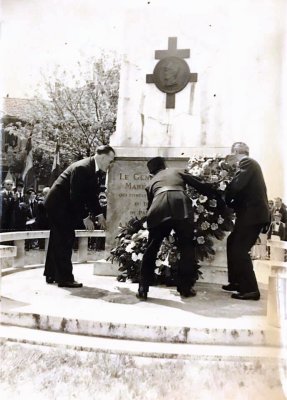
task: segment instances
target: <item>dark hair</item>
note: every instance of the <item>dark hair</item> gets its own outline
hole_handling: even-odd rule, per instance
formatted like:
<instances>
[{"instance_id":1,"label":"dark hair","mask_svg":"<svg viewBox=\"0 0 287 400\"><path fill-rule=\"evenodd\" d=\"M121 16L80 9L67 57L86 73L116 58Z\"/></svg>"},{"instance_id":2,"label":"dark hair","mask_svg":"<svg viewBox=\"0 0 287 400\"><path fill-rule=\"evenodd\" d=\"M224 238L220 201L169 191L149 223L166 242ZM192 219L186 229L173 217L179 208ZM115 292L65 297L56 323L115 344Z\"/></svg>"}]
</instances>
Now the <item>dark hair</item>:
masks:
<instances>
[{"instance_id":1,"label":"dark hair","mask_svg":"<svg viewBox=\"0 0 287 400\"><path fill-rule=\"evenodd\" d=\"M26 194L31 194L33 191L36 195L36 191L32 188L29 188L26 192Z\"/></svg>"},{"instance_id":2,"label":"dark hair","mask_svg":"<svg viewBox=\"0 0 287 400\"><path fill-rule=\"evenodd\" d=\"M155 157L151 159L147 162L147 166L148 168L150 173L154 175L155 174L159 171L165 169L166 167L165 163L165 159L162 157Z\"/></svg>"},{"instance_id":3,"label":"dark hair","mask_svg":"<svg viewBox=\"0 0 287 400\"><path fill-rule=\"evenodd\" d=\"M115 155L115 151L111 146L107 145L100 145L102 146L98 146L96 150L96 154L100 155L101 154L107 154L111 152L113 152Z\"/></svg>"},{"instance_id":4,"label":"dark hair","mask_svg":"<svg viewBox=\"0 0 287 400\"><path fill-rule=\"evenodd\" d=\"M16 187L24 187L24 185L23 181L17 181L16 183Z\"/></svg>"}]
</instances>

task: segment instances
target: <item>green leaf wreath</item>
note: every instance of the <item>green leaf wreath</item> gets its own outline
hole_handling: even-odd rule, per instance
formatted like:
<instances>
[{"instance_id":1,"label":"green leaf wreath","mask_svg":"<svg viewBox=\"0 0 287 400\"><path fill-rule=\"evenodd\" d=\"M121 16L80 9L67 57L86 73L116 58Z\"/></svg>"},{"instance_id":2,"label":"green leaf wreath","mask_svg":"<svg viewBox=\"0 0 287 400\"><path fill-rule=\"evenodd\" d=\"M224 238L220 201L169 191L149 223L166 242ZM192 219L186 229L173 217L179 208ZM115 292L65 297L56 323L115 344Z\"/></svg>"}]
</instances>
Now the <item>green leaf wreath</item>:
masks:
<instances>
[{"instance_id":1,"label":"green leaf wreath","mask_svg":"<svg viewBox=\"0 0 287 400\"><path fill-rule=\"evenodd\" d=\"M232 220L233 216L232 210L226 207L225 208L219 207L215 198L206 196L199 193L192 187L187 184L186 192L192 201L194 210L194 236L193 241L196 249L197 279L201 273L199 270L200 266L199 262L209 258L215 254L213 239L222 240L225 236L225 232L232 230L233 224ZM129 278L133 283L138 282L141 262L147 244L148 236L147 226L145 217L141 218L134 217L128 221L126 225L119 228L121 232L116 236L117 242L117 246L111 250L110 260L119 262L119 275L117 279L122 282ZM235 170L226 163L222 157L218 156L213 157L195 156L189 160L186 170L202 181L212 182L214 187L219 193L223 194L227 185L234 176ZM153 284L166 284L167 286L174 285L176 281L177 263L180 256L177 245L177 237L173 230L169 236L165 238L158 253L156 263L156 267Z\"/></svg>"}]
</instances>

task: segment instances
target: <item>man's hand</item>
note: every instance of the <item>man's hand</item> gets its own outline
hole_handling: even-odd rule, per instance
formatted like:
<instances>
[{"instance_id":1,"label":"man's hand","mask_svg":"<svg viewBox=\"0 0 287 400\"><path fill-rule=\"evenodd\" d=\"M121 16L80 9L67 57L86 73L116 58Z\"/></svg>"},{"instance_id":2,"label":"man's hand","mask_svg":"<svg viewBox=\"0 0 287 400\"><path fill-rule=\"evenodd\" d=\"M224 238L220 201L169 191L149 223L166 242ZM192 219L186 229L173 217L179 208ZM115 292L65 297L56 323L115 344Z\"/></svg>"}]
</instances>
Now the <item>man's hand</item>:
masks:
<instances>
[{"instance_id":1,"label":"man's hand","mask_svg":"<svg viewBox=\"0 0 287 400\"><path fill-rule=\"evenodd\" d=\"M106 230L106 220L103 214L101 214L97 216L98 220L98 222L100 226L101 229Z\"/></svg>"},{"instance_id":2,"label":"man's hand","mask_svg":"<svg viewBox=\"0 0 287 400\"><path fill-rule=\"evenodd\" d=\"M94 230L94 224L90 217L89 216L84 219L83 220L84 225L86 229L87 230L91 231Z\"/></svg>"}]
</instances>

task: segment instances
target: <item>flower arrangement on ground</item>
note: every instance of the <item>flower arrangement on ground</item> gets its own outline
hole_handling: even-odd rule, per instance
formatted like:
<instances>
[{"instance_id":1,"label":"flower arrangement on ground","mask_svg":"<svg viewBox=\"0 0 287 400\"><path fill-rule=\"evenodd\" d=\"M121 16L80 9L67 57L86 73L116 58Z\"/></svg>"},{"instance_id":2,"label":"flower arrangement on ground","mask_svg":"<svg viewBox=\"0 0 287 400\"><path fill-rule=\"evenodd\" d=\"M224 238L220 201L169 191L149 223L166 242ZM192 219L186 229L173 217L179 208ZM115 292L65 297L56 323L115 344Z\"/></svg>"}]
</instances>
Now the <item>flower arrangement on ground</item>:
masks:
<instances>
[{"instance_id":1,"label":"flower arrangement on ground","mask_svg":"<svg viewBox=\"0 0 287 400\"><path fill-rule=\"evenodd\" d=\"M198 270L198 277L201 275L199 262L209 258L215 254L213 237L221 241L225 236L225 232L231 230L233 226L233 214L231 209L219 207L217 203L216 199L200 194L193 187L186 185L186 192L193 204L194 212L194 233L193 244L196 250L196 259ZM117 236L117 246L111 250L111 255L109 259L118 261L120 273L117 280L124 281L129 278L132 282L138 282L141 262L147 244L148 236L147 226L145 217L139 219L135 216L124 226L119 228L120 232ZM218 156L213 157L195 156L189 160L186 170L202 181L212 182L215 189L223 195L226 187L234 175L235 169L228 164L222 157ZM153 284L160 284L173 285L176 279L177 263L180 256L177 246L177 237L173 230L163 242L157 256L154 280Z\"/></svg>"}]
</instances>

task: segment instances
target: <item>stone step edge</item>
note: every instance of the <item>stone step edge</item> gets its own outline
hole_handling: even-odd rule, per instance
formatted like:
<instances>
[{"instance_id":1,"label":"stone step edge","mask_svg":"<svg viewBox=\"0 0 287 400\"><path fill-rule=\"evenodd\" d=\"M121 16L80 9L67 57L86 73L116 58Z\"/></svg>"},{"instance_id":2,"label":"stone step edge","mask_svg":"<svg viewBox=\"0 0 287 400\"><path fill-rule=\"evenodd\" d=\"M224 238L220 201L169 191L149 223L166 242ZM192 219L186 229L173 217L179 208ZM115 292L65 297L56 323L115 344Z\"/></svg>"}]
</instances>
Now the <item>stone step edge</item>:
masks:
<instances>
[{"instance_id":1,"label":"stone step edge","mask_svg":"<svg viewBox=\"0 0 287 400\"><path fill-rule=\"evenodd\" d=\"M90 337L65 333L50 332L20 327L2 325L0 328L0 343L24 344L51 347L71 349L71 350L92 352L93 351L110 354L117 354L141 357L168 359L188 359L198 361L225 361L248 362L256 360L267 361L274 361L286 364L287 360L287 351L283 349L272 347L246 346L202 345L171 343L148 342L114 339L108 338Z\"/></svg>"},{"instance_id":2,"label":"stone step edge","mask_svg":"<svg viewBox=\"0 0 287 400\"><path fill-rule=\"evenodd\" d=\"M1 312L1 324L36 329L45 331L60 332L97 337L126 340L138 340L148 342L156 342L194 344L227 345L280 346L282 345L282 340L279 329L266 326L266 329L258 328L244 328L240 329L205 327L167 326L145 325L117 323L99 321L83 320L54 316L26 313Z\"/></svg>"}]
</instances>

